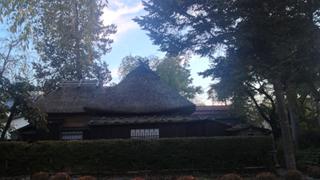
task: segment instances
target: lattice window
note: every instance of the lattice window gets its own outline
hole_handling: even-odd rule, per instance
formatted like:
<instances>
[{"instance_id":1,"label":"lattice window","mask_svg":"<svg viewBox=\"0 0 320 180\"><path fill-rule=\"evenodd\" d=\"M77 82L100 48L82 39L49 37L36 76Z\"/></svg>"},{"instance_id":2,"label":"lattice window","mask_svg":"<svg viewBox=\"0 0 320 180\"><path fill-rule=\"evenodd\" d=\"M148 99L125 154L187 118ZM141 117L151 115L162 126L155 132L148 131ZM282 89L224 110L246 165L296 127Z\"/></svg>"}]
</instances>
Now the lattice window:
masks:
<instances>
[{"instance_id":1,"label":"lattice window","mask_svg":"<svg viewBox=\"0 0 320 180\"><path fill-rule=\"evenodd\" d=\"M159 129L131 129L130 134L132 139L158 139L159 137Z\"/></svg>"},{"instance_id":2,"label":"lattice window","mask_svg":"<svg viewBox=\"0 0 320 180\"><path fill-rule=\"evenodd\" d=\"M61 133L61 139L64 140L82 140L83 138L83 132L81 131L65 131Z\"/></svg>"}]
</instances>

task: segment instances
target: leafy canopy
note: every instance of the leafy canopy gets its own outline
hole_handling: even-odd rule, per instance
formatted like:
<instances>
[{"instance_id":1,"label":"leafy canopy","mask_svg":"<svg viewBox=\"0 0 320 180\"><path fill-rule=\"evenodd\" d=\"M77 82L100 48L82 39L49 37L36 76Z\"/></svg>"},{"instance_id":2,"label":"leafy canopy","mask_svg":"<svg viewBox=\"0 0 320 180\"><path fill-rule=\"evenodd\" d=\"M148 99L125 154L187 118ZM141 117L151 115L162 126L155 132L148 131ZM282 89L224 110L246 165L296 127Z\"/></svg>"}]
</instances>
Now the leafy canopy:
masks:
<instances>
[{"instance_id":1,"label":"leafy canopy","mask_svg":"<svg viewBox=\"0 0 320 180\"><path fill-rule=\"evenodd\" d=\"M89 0L67 1L54 0L50 1L42 0L38 1L30 0L5 0L0 2L0 21L6 23L10 32L18 34L25 47L32 43L41 59L35 62L34 66L36 77L41 86L45 86L45 90L49 90L55 87L58 82L65 80L75 80L97 78L103 83L110 81L111 77L106 63L99 58L110 51L112 41L108 35L115 33L116 29L115 25L104 25L101 19L103 9L107 7L107 1L103 0L99 0L93 1Z\"/></svg>"},{"instance_id":2,"label":"leafy canopy","mask_svg":"<svg viewBox=\"0 0 320 180\"><path fill-rule=\"evenodd\" d=\"M190 99L194 98L196 94L202 93L201 87L197 86L193 86L192 83L193 79L191 77L188 61L186 59L177 57L165 57L162 59L155 57L146 58L137 56L125 56L122 60L119 70L121 77L123 77L140 64L140 62L150 64L151 68L159 75L160 79L171 87L175 89L183 96Z\"/></svg>"},{"instance_id":3,"label":"leafy canopy","mask_svg":"<svg viewBox=\"0 0 320 180\"><path fill-rule=\"evenodd\" d=\"M106 83L110 81L111 77L107 64L100 59L100 57L110 51L112 41L108 36L116 32L116 27L113 25L105 26L100 18L106 5L101 1L82 0L80 1L60 1L56 0L44 2L45 9L39 19L40 25L34 28L36 50L40 56L40 62L33 64L36 71L36 77L42 81L42 83L52 85L64 80L98 79L102 83Z\"/></svg>"}]
</instances>

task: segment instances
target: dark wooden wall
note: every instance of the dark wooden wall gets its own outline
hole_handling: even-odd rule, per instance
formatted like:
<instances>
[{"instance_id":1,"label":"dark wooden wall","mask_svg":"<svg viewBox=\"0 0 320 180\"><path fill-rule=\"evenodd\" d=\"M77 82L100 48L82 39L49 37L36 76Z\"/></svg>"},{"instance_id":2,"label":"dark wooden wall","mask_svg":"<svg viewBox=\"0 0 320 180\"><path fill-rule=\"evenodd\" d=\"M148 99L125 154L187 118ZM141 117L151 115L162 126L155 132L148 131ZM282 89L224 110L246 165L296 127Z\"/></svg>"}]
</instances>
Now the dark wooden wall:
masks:
<instances>
[{"instance_id":1,"label":"dark wooden wall","mask_svg":"<svg viewBox=\"0 0 320 180\"><path fill-rule=\"evenodd\" d=\"M105 139L126 138L130 138L130 133L131 129L159 129L159 138L184 137L199 137L220 136L224 136L228 135L226 129L230 128L230 126L216 121L206 120L199 121L179 122L152 123L138 124L125 124L103 125L97 125L87 126L89 119L90 121L90 116L80 114L76 115L72 114L73 115L50 115L48 118L48 131L45 132L37 130L33 130L32 134L32 129L21 131L21 140L56 140L61 139L61 132L64 131L79 131L79 130L83 132L83 139Z\"/></svg>"},{"instance_id":2,"label":"dark wooden wall","mask_svg":"<svg viewBox=\"0 0 320 180\"><path fill-rule=\"evenodd\" d=\"M92 126L88 128L88 132L84 138L87 139L101 139L124 138L130 138L130 129L150 129L159 128L159 138L182 137L196 137L219 136L223 136L227 135L226 130L229 126L220 123L207 121L202 121L200 122L196 122L174 123L164 123L142 124L133 124L119 125L97 126Z\"/></svg>"}]
</instances>

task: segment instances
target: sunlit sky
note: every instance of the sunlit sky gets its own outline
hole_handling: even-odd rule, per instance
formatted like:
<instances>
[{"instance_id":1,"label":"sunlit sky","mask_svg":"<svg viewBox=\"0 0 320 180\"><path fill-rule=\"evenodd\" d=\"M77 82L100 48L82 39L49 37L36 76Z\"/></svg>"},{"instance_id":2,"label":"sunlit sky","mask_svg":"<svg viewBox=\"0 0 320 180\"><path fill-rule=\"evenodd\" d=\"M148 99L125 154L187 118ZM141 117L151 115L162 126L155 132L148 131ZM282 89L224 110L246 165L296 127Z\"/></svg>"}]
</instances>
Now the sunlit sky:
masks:
<instances>
[{"instance_id":1,"label":"sunlit sky","mask_svg":"<svg viewBox=\"0 0 320 180\"><path fill-rule=\"evenodd\" d=\"M103 20L106 25L111 23L117 25L117 33L113 36L114 42L112 45L112 51L102 58L109 64L112 74L113 82L118 82L119 78L118 69L122 58L128 55L148 56L155 55L161 58L166 54L160 51L158 46L153 44L147 34L147 31L143 31L139 26L139 25L132 20L135 17L140 16L146 14L143 8L143 6L140 0L110 0L109 3L109 7L104 10ZM203 87L204 93L197 98L197 100L208 105L211 104L211 100L208 100L206 91L208 90L210 82L210 78L203 78L197 74L205 70L209 67L209 62L207 58L202 58L198 56L193 56L190 61L190 67L194 85Z\"/></svg>"}]
</instances>

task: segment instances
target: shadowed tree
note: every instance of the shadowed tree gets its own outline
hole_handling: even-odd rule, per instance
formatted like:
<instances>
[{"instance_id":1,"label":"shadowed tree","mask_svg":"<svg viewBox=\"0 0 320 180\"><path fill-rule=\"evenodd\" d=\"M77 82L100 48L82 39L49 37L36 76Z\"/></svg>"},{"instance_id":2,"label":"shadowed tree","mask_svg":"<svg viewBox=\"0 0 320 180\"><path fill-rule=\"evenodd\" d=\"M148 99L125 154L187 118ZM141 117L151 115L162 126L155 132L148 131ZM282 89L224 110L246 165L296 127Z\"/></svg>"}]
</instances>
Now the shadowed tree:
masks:
<instances>
[{"instance_id":1,"label":"shadowed tree","mask_svg":"<svg viewBox=\"0 0 320 180\"><path fill-rule=\"evenodd\" d=\"M223 59L237 65L232 67L239 71L241 84L246 83L248 77L259 77L272 85L281 129L282 139L287 168L292 169L296 168L292 137L287 114L288 108L291 113L297 114L295 105L297 95L296 87L301 84L301 77L305 77L309 80L316 76L319 65L317 57L319 57L319 12L320 2L316 1L267 1L256 0L252 1L235 0L237 1L226 0L209 1L203 0L196 1L192 0L188 1L175 0L171 1L149 0L143 4L148 14L135 20L148 32L155 44L159 44L161 49L171 54L178 54L190 51L212 59L212 70L219 63L222 57L216 57L217 50L224 50L225 54ZM294 123L296 115L291 116L292 124ZM206 71L208 76L210 71Z\"/></svg>"}]
</instances>

